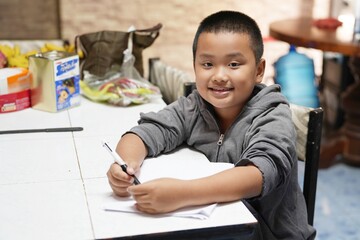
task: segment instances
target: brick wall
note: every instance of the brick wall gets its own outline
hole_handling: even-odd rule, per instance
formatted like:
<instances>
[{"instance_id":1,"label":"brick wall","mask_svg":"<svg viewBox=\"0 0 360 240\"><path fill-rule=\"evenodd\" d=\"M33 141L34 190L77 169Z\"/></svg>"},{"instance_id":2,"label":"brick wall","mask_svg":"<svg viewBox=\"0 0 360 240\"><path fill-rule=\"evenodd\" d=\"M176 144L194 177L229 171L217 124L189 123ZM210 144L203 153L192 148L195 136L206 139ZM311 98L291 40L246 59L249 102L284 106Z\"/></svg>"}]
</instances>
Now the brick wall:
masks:
<instances>
[{"instance_id":1,"label":"brick wall","mask_svg":"<svg viewBox=\"0 0 360 240\"><path fill-rule=\"evenodd\" d=\"M184 70L192 74L192 56L191 47L194 34L199 23L203 18L212 13L221 10L236 10L244 12L254 18L258 23L263 33L264 37L268 36L268 27L270 22L281 19L302 16L312 16L314 13L318 15L326 16L328 5L327 0L256 0L252 1L240 0L236 1L232 0L116 0L61 0L62 36L66 39L73 40L76 35L89 32L105 30L127 30L129 26L133 25L137 28L144 28L152 26L160 22L163 26L159 37L151 47L145 50L144 55L145 59L149 57L159 57L166 62L176 67ZM287 51L288 45L283 43L275 44L272 42L265 45L265 57L268 58L269 66L279 56L283 54ZM268 75L271 75L271 67L268 67ZM147 65L145 69L147 72Z\"/></svg>"}]
</instances>

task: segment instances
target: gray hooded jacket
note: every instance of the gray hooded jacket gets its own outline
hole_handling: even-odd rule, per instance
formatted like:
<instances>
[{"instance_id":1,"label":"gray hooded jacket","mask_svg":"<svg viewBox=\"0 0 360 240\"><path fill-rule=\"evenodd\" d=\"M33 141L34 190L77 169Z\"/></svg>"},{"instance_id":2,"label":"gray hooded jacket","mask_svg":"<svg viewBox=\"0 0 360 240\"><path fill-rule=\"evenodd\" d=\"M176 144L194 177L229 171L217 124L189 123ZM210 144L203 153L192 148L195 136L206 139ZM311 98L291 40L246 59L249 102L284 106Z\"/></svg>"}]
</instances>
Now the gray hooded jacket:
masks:
<instances>
[{"instance_id":1,"label":"gray hooded jacket","mask_svg":"<svg viewBox=\"0 0 360 240\"><path fill-rule=\"evenodd\" d=\"M265 86L259 83L255 88L251 98L228 130L222 134L211 105L202 99L196 90L186 98L183 97L156 113L152 112L142 115L138 125L130 130L141 138L147 147L149 157L168 152L185 143L205 154L211 162L229 162L237 166L242 166L251 163L258 167L263 176L263 185L261 195L255 198L243 200L258 219L260 229L257 233L257 239L313 239L315 235L315 229L308 225L305 202L298 181L297 158L295 148L296 133L291 118L291 113L287 101L281 93L278 85Z\"/></svg>"}]
</instances>

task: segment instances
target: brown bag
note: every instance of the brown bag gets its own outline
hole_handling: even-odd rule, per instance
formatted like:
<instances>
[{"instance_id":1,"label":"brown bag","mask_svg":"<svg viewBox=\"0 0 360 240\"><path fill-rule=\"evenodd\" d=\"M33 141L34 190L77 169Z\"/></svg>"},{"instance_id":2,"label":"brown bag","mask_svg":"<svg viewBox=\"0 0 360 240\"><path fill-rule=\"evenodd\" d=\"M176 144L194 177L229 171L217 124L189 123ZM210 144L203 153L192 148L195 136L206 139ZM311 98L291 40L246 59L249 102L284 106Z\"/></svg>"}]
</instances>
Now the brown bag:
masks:
<instances>
[{"instance_id":1,"label":"brown bag","mask_svg":"<svg viewBox=\"0 0 360 240\"><path fill-rule=\"evenodd\" d=\"M135 58L134 66L141 76L143 76L143 64L142 53L144 49L152 45L153 43L159 35L162 24L158 24L151 28L127 32L119 31L102 31L80 35L75 37L75 44L76 52L78 52L78 41L80 44L80 49L84 52L84 57L81 59L80 68L81 79L83 79L83 72L85 71L102 78L111 68L120 69L121 65L122 65L124 56L123 52L128 48L129 37L131 36L133 45L132 52Z\"/></svg>"}]
</instances>

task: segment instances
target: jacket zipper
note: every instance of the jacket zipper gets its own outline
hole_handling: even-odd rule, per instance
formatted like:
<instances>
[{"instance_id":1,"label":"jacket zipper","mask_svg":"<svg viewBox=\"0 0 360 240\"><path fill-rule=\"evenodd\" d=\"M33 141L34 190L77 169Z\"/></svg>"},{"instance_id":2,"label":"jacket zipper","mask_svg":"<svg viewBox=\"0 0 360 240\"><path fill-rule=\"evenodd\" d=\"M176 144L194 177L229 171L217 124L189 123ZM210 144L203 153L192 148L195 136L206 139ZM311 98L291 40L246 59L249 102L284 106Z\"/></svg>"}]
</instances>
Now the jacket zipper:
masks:
<instances>
[{"instance_id":1,"label":"jacket zipper","mask_svg":"<svg viewBox=\"0 0 360 240\"><path fill-rule=\"evenodd\" d=\"M224 137L224 134L220 134L220 136L217 142L217 145L220 147L222 145Z\"/></svg>"},{"instance_id":2,"label":"jacket zipper","mask_svg":"<svg viewBox=\"0 0 360 240\"><path fill-rule=\"evenodd\" d=\"M223 145L224 134L221 133L219 138L217 142L218 147L217 150L216 158L216 162L219 162L219 154L222 143Z\"/></svg>"},{"instance_id":3,"label":"jacket zipper","mask_svg":"<svg viewBox=\"0 0 360 240\"><path fill-rule=\"evenodd\" d=\"M209 111L210 110L207 110L210 116L216 124L218 128L220 134L219 138L217 142L218 148L217 146L216 158L216 162L219 162L219 155L220 149L223 143L223 141L225 134L221 133L220 128L218 123L214 117Z\"/></svg>"}]
</instances>

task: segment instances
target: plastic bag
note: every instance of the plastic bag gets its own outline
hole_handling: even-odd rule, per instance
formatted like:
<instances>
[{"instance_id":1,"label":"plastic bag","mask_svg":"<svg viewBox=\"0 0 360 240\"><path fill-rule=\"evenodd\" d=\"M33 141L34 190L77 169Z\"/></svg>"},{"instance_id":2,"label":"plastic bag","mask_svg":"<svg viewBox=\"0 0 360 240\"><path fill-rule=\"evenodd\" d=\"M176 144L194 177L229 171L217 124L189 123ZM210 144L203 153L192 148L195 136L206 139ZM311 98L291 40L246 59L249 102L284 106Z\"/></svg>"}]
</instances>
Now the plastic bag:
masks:
<instances>
[{"instance_id":1,"label":"plastic bag","mask_svg":"<svg viewBox=\"0 0 360 240\"><path fill-rule=\"evenodd\" d=\"M156 99L161 98L162 96L159 89L152 85L142 81L137 80L124 77L119 77L105 82L96 88L92 88L87 85L84 81L80 81L80 85L83 93L86 97L94 101L101 102L106 102L113 105L120 106L127 106L133 104L141 104L146 103L150 101L155 98Z\"/></svg>"},{"instance_id":2,"label":"plastic bag","mask_svg":"<svg viewBox=\"0 0 360 240\"><path fill-rule=\"evenodd\" d=\"M132 53L132 44L129 44L128 48L124 52L123 62L120 68L116 66L107 71L103 77L99 77L88 72L89 71L84 71L83 81L80 81L80 85L83 95L91 100L99 102L104 102L118 106L127 106L133 104L141 104L149 102L154 99L163 98L159 88L155 86L141 76L135 66L135 58Z\"/></svg>"}]
</instances>

